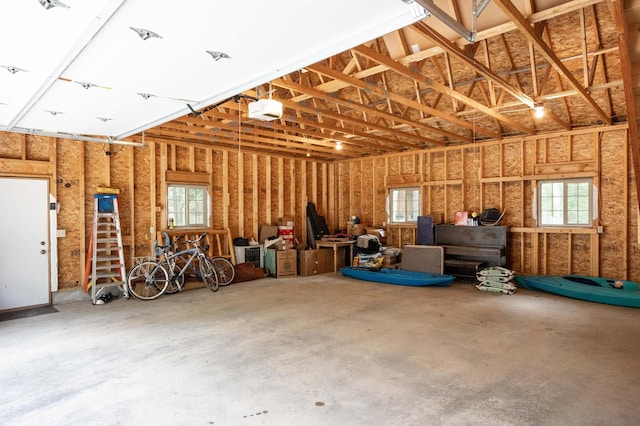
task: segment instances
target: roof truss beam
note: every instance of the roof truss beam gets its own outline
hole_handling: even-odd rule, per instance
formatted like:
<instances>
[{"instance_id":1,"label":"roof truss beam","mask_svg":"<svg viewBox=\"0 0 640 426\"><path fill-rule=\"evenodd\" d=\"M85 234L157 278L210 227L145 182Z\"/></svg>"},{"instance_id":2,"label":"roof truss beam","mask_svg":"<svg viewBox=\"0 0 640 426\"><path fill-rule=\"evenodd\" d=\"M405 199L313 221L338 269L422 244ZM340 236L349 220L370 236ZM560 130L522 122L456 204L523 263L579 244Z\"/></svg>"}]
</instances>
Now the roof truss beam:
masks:
<instances>
[{"instance_id":1,"label":"roof truss beam","mask_svg":"<svg viewBox=\"0 0 640 426\"><path fill-rule=\"evenodd\" d=\"M611 117L607 115L571 73L558 57L536 32L527 20L513 4L510 0L492 0L516 26L523 34L537 49L560 75L565 78L578 93L592 108L597 114L606 124L611 125L612 123Z\"/></svg>"}]
</instances>

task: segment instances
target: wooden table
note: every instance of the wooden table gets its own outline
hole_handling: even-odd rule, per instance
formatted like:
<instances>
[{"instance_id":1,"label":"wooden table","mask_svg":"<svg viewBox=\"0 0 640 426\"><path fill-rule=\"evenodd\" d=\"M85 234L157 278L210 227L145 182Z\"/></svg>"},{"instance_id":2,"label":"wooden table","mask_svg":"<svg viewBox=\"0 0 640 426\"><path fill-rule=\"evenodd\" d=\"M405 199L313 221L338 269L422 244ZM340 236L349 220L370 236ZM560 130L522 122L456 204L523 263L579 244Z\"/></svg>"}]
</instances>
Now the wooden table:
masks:
<instances>
[{"instance_id":1,"label":"wooden table","mask_svg":"<svg viewBox=\"0 0 640 426\"><path fill-rule=\"evenodd\" d=\"M355 243L354 239L350 241L316 241L315 244L318 248L324 247L333 248L334 273L337 273L337 258L338 248L343 247L349 247L349 261L351 264L351 260L353 256L353 246ZM348 266L352 266L350 264Z\"/></svg>"}]
</instances>

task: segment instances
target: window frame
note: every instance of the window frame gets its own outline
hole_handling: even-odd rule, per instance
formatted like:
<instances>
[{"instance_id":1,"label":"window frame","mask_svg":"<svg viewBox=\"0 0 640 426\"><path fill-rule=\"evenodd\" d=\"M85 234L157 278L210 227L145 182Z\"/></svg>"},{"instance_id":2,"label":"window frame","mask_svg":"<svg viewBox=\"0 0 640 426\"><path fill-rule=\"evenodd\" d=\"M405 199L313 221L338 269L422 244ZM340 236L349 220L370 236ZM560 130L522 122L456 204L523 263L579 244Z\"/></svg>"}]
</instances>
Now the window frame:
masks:
<instances>
[{"instance_id":1,"label":"window frame","mask_svg":"<svg viewBox=\"0 0 640 426\"><path fill-rule=\"evenodd\" d=\"M421 204L422 195L420 186L412 186L410 187L396 187L388 189L388 223L395 225L406 225L417 224L417 219L421 214L422 202ZM407 202L414 202L412 201L407 201L407 193L415 191L417 194L417 209L415 212L415 220L410 220L398 221L394 220L396 210L394 208L394 193L401 192L401 191L405 193L405 202L404 200L405 207L404 212L406 217L409 210L407 207Z\"/></svg>"},{"instance_id":2,"label":"window frame","mask_svg":"<svg viewBox=\"0 0 640 426\"><path fill-rule=\"evenodd\" d=\"M594 187L593 178L565 178L563 179L550 179L538 180L536 186L536 216L536 223L537 227L572 228L590 228L594 227L594 219L597 207L595 203L597 195L597 191ZM555 224L543 223L543 203L542 186L546 184L562 184L562 208L561 212L563 217L561 224ZM587 198L587 209L588 223L568 223L568 214L573 211L577 213L585 209L570 210L568 207L568 200L570 197L567 190L568 184L587 184L588 191Z\"/></svg>"},{"instance_id":3,"label":"window frame","mask_svg":"<svg viewBox=\"0 0 640 426\"><path fill-rule=\"evenodd\" d=\"M206 228L209 226L210 198L208 185L202 184L192 183L168 182L166 190L166 217L167 225L169 227L170 219L174 218L174 228L180 229L197 228ZM184 208L184 213L185 223L179 225L175 219L173 212L170 208L171 201L169 198L171 188L183 188L185 193ZM190 201L188 195L189 189L199 189L203 191L202 210L202 222L194 223L190 222Z\"/></svg>"}]
</instances>

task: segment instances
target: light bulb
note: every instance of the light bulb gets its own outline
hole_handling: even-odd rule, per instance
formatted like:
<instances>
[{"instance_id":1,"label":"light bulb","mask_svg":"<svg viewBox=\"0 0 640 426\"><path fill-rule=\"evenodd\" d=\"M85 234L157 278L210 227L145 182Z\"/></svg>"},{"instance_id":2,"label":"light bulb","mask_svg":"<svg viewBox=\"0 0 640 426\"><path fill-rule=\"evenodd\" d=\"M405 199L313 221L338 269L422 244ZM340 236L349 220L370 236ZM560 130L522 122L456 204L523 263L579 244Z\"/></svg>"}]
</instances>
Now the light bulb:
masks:
<instances>
[{"instance_id":1,"label":"light bulb","mask_svg":"<svg viewBox=\"0 0 640 426\"><path fill-rule=\"evenodd\" d=\"M536 104L534 107L534 115L536 118L540 118L544 117L545 113L543 104Z\"/></svg>"}]
</instances>

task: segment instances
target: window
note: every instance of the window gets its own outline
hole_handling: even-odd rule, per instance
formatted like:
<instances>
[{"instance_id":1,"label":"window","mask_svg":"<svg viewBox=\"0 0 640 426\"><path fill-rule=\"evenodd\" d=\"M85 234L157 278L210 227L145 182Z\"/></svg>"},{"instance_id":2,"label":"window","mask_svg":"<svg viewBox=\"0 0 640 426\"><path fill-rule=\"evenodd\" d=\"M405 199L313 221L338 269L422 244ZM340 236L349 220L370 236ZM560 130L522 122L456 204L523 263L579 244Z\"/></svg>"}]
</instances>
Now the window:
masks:
<instances>
[{"instance_id":1,"label":"window","mask_svg":"<svg viewBox=\"0 0 640 426\"><path fill-rule=\"evenodd\" d=\"M592 182L588 179L572 179L570 180L542 181L538 183L538 212L539 226L592 226Z\"/></svg>"},{"instance_id":2,"label":"window","mask_svg":"<svg viewBox=\"0 0 640 426\"><path fill-rule=\"evenodd\" d=\"M389 214L391 223L415 223L420 213L420 188L403 188L399 189L390 189L390 210Z\"/></svg>"},{"instance_id":3,"label":"window","mask_svg":"<svg viewBox=\"0 0 640 426\"><path fill-rule=\"evenodd\" d=\"M208 192L206 186L198 185L170 184L167 189L167 216L168 222L173 219L175 227L208 227Z\"/></svg>"}]
</instances>

